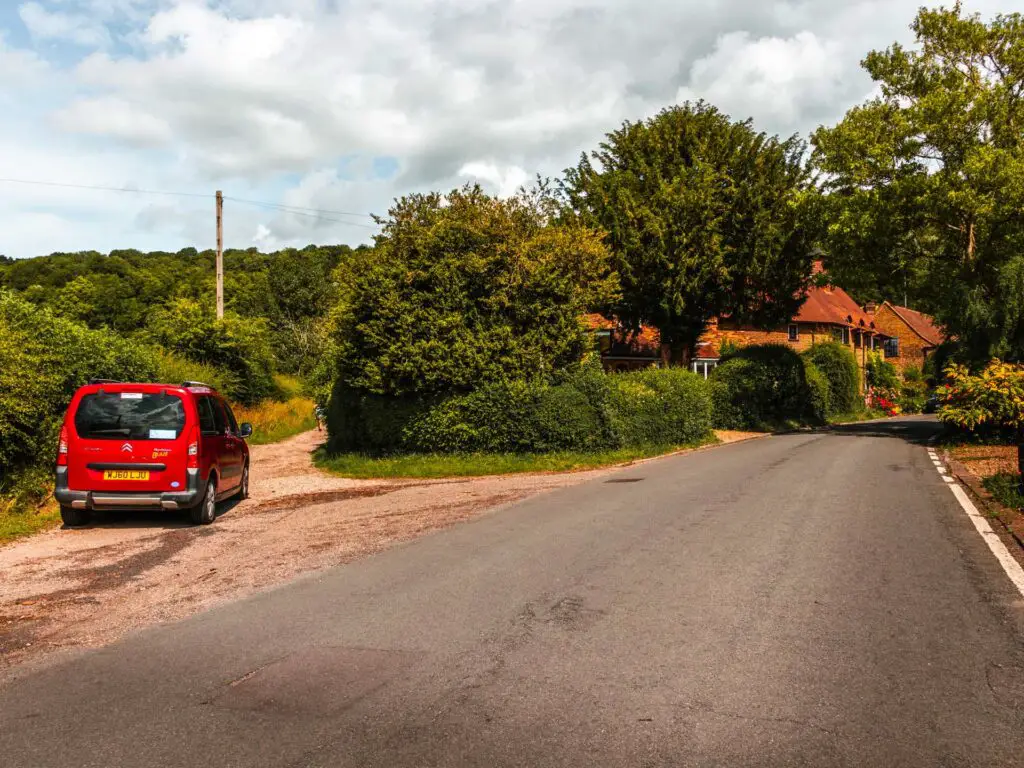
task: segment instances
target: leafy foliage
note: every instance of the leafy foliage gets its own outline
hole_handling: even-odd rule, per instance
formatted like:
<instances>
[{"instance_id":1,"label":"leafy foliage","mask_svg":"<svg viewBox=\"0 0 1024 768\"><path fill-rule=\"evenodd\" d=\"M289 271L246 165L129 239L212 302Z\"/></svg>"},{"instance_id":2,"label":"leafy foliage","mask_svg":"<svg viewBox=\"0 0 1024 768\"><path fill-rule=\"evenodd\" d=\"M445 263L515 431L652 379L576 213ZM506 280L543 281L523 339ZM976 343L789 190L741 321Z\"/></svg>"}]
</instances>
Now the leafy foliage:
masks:
<instances>
[{"instance_id":1,"label":"leafy foliage","mask_svg":"<svg viewBox=\"0 0 1024 768\"><path fill-rule=\"evenodd\" d=\"M791 318L811 270L807 209L809 180L803 160L804 145L794 137L784 141L755 132L750 121L734 122L713 107L701 101L667 109L648 121L624 124L575 167L568 170L561 188L571 215L605 231L622 284L622 298L607 309L635 330L644 325L656 327L678 361L686 351L692 351L711 318L724 315L759 326L775 326Z\"/></svg>"},{"instance_id":2,"label":"leafy foliage","mask_svg":"<svg viewBox=\"0 0 1024 768\"><path fill-rule=\"evenodd\" d=\"M6 287L57 315L97 328L108 328L130 335L149 326L155 312L179 299L189 299L205 306L214 306L214 252L187 248L175 253L116 250L107 255L94 252L58 253L36 258L0 261L0 287ZM225 251L225 308L239 317L265 320L279 368L304 374L315 365L324 337L322 318L334 301L337 289L333 277L336 268L368 250L364 245L354 251L347 246L311 246L262 254L255 249Z\"/></svg>"},{"instance_id":3,"label":"leafy foliage","mask_svg":"<svg viewBox=\"0 0 1024 768\"><path fill-rule=\"evenodd\" d=\"M947 369L947 382L936 390L941 402L938 414L940 419L947 423L970 430L985 426L1004 428L1024 435L1024 366L994 360L980 373L972 374L966 366L952 363Z\"/></svg>"},{"instance_id":4,"label":"leafy foliage","mask_svg":"<svg viewBox=\"0 0 1024 768\"><path fill-rule=\"evenodd\" d=\"M950 334L958 337L969 360L979 363L995 356L1019 360L1024 353L1024 185L1024 103L1019 97L1024 86L1024 21L1020 14L997 15L990 23L963 12L959 3L952 8L921 9L912 26L918 46L908 49L899 44L869 54L862 64L879 86L880 95L849 111L839 126L819 129L814 136L814 161L825 176L830 272L866 299L907 294L934 314Z\"/></svg>"},{"instance_id":5,"label":"leafy foliage","mask_svg":"<svg viewBox=\"0 0 1024 768\"><path fill-rule=\"evenodd\" d=\"M524 194L504 201L487 196L475 185L445 194L416 194L398 200L383 225L373 258L358 262L341 297L336 318L335 341L340 377L346 386L369 393L416 397L471 390L482 384L547 378L580 360L591 344L579 318L589 306L610 299L617 285L609 272L608 254L597 233L582 226L549 224L542 201Z\"/></svg>"},{"instance_id":6,"label":"leafy foliage","mask_svg":"<svg viewBox=\"0 0 1024 768\"><path fill-rule=\"evenodd\" d=\"M860 375L855 357L847 346L833 342L813 344L803 355L810 362L823 374L827 382L829 391L829 402L828 415L853 412L863 405L860 395Z\"/></svg>"},{"instance_id":7,"label":"leafy foliage","mask_svg":"<svg viewBox=\"0 0 1024 768\"><path fill-rule=\"evenodd\" d=\"M804 360L791 347L775 344L745 346L731 358L717 367L711 377L713 391L715 427L729 429L757 429L775 426L787 422L823 421L829 409L828 382L810 361Z\"/></svg>"},{"instance_id":8,"label":"leafy foliage","mask_svg":"<svg viewBox=\"0 0 1024 768\"><path fill-rule=\"evenodd\" d=\"M712 406L710 392L704 380L686 371L674 369L607 375L584 365L562 375L557 383L517 381L498 381L484 384L472 392L425 399L397 398L336 387L328 416L332 453L358 451L375 455L398 453L534 453L566 450L583 451L655 445L681 444L706 439L710 435Z\"/></svg>"},{"instance_id":9,"label":"leafy foliage","mask_svg":"<svg viewBox=\"0 0 1024 768\"><path fill-rule=\"evenodd\" d=\"M713 403L710 388L702 377L680 368L652 369L608 376L612 394L609 400L610 430L616 445L621 447L694 442L706 438L710 433L712 426Z\"/></svg>"},{"instance_id":10,"label":"leafy foliage","mask_svg":"<svg viewBox=\"0 0 1024 768\"><path fill-rule=\"evenodd\" d=\"M267 325L264 320L239 317L233 313L226 313L223 320L218 321L210 307L188 299L177 299L154 313L149 325L148 335L155 342L168 350L205 365L215 365L228 373L219 379L227 396L244 404L252 405L277 393L273 378L275 362L271 349Z\"/></svg>"},{"instance_id":11,"label":"leafy foliage","mask_svg":"<svg viewBox=\"0 0 1024 768\"><path fill-rule=\"evenodd\" d=\"M93 377L151 381L158 371L159 359L154 350L112 332L93 330L35 307L7 291L0 291L0 489L5 490L15 481L16 476L45 466L48 480L61 419L74 391ZM39 482L31 484L30 492L41 493L43 478L39 476Z\"/></svg>"}]
</instances>

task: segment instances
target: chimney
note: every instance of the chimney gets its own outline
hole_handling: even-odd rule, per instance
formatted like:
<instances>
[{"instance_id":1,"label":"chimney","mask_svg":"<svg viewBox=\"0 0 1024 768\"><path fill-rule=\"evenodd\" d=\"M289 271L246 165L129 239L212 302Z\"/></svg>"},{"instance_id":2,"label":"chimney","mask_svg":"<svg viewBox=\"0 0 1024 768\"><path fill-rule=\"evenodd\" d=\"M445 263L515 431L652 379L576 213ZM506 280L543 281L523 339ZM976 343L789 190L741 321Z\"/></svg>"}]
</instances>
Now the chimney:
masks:
<instances>
[{"instance_id":1,"label":"chimney","mask_svg":"<svg viewBox=\"0 0 1024 768\"><path fill-rule=\"evenodd\" d=\"M877 311L878 305L876 302L869 302L864 305L864 310L866 314L870 315L874 315Z\"/></svg>"}]
</instances>

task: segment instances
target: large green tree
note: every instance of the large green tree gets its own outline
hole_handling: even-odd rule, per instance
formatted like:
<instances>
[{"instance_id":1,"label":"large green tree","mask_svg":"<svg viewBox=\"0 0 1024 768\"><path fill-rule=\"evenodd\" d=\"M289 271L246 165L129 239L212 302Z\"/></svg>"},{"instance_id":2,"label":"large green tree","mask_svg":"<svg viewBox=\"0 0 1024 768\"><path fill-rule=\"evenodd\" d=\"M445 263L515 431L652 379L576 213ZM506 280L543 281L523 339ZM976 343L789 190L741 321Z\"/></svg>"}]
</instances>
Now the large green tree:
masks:
<instances>
[{"instance_id":1,"label":"large green tree","mask_svg":"<svg viewBox=\"0 0 1024 768\"><path fill-rule=\"evenodd\" d=\"M590 345L580 318L589 305L608 301L616 286L609 273L608 254L599 233L578 224L557 225L549 222L543 200L525 193L506 200L487 196L475 185L447 193L415 194L399 199L381 222L383 229L374 251L352 261L343 277L334 338L341 384L359 391L391 396L417 396L471 390L482 383L545 377L580 360Z\"/></svg>"},{"instance_id":2,"label":"large green tree","mask_svg":"<svg viewBox=\"0 0 1024 768\"><path fill-rule=\"evenodd\" d=\"M605 230L622 286L621 299L603 309L636 330L642 325L656 326L676 362L687 359L712 318L725 315L766 328L786 321L797 307L811 271L810 238L804 213L807 195L813 194L803 156L806 146L795 137L783 141L755 131L750 121L735 122L712 106L701 102L672 107L645 122L628 122L607 137L596 152L582 156L578 166L568 170L561 187L570 211L584 222Z\"/></svg>"},{"instance_id":3,"label":"large green tree","mask_svg":"<svg viewBox=\"0 0 1024 768\"><path fill-rule=\"evenodd\" d=\"M1024 25L1020 14L1001 15L986 23L976 15L965 15L959 3L952 8L921 9L912 25L917 44L909 48L897 44L868 54L862 64L878 85L879 95L850 110L838 126L819 129L813 137L814 160L823 173L828 226L827 239L831 273L871 295L894 297L907 296L935 314L943 325L963 342L965 351L977 361L996 356L1020 359L1024 351Z\"/></svg>"}]
</instances>

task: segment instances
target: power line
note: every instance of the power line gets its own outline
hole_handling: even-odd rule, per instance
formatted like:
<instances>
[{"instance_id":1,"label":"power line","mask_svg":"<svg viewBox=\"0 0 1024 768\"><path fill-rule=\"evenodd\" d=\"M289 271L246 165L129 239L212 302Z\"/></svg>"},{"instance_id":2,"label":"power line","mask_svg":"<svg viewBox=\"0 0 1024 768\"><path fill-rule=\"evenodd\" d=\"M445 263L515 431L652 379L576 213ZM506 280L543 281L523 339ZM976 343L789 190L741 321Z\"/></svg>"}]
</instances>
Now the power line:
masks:
<instances>
[{"instance_id":1,"label":"power line","mask_svg":"<svg viewBox=\"0 0 1024 768\"><path fill-rule=\"evenodd\" d=\"M264 206L269 206L282 209L294 211L304 211L327 214L358 217L371 219L374 217L370 214L327 209L321 209L251 200L231 197L224 198L238 202Z\"/></svg>"},{"instance_id":2,"label":"power line","mask_svg":"<svg viewBox=\"0 0 1024 768\"><path fill-rule=\"evenodd\" d=\"M7 178L0 178L0 182L18 184L66 188L93 190L145 194L201 198L209 198L209 194L169 191L162 191L133 188L65 183Z\"/></svg>"},{"instance_id":3,"label":"power line","mask_svg":"<svg viewBox=\"0 0 1024 768\"><path fill-rule=\"evenodd\" d=\"M258 206L266 209L310 218L317 220L374 230L379 229L375 226L364 224L358 222L350 221L323 216L317 213L308 213L302 210L298 210L272 203L267 203L256 201L246 200L242 200L235 198L224 198L232 201L245 203Z\"/></svg>"},{"instance_id":4,"label":"power line","mask_svg":"<svg viewBox=\"0 0 1024 768\"><path fill-rule=\"evenodd\" d=\"M310 208L224 196L223 199L299 215L330 222L373 229L378 227L327 217L318 214L328 214L373 219L370 214L324 209ZM185 192L141 189L137 188L79 184L8 178L0 178L0 182L7 183L50 187L131 193L209 199L209 194Z\"/></svg>"}]
</instances>

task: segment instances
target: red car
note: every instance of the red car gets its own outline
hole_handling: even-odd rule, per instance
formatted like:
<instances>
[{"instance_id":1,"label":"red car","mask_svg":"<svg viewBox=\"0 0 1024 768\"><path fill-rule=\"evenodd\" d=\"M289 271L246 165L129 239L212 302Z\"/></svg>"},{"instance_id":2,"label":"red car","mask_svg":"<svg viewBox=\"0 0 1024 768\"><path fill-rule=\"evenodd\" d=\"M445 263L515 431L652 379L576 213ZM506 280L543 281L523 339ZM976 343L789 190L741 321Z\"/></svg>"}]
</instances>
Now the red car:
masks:
<instances>
[{"instance_id":1,"label":"red car","mask_svg":"<svg viewBox=\"0 0 1024 768\"><path fill-rule=\"evenodd\" d=\"M215 503L232 496L247 497L249 485L249 449L245 440L252 432L251 424L238 424L229 404L213 389L198 382L185 382L181 385L126 383L101 380L79 388L71 401L59 436L55 493L65 525L76 526L87 524L93 510L149 509L188 510L194 524L210 524L216 519Z\"/></svg>"}]
</instances>

